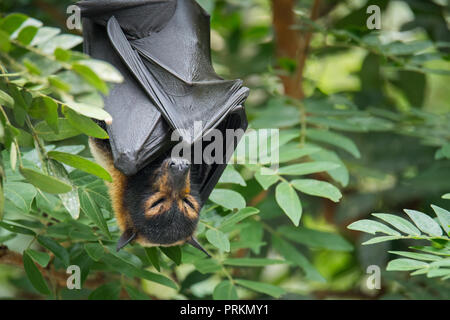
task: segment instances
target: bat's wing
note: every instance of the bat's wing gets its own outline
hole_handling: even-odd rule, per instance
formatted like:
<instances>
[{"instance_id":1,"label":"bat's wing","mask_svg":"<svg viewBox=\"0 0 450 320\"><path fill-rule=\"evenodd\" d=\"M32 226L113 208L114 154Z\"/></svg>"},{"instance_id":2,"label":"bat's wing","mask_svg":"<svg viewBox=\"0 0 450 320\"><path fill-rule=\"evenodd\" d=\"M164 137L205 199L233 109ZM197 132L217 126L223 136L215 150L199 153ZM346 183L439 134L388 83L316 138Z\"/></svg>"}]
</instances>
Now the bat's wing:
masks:
<instances>
[{"instance_id":1,"label":"bat's wing","mask_svg":"<svg viewBox=\"0 0 450 320\"><path fill-rule=\"evenodd\" d=\"M105 100L105 108L113 116L113 124L107 127L113 151L115 166L126 174L133 174L159 154L171 146L170 133L176 129L186 143L192 144L206 135L215 128L225 132L226 128L233 129L240 128L245 129L247 125L245 114L242 106L248 94L248 89L242 86L241 80L226 81L217 76L211 64L209 34L209 17L194 0L99 0L78 2L82 12L84 26L90 24L91 28L83 31L87 44L86 51L94 57L106 60L114 65L124 74L125 82L113 88L110 94ZM202 173L202 197L209 194L218 180L225 166L224 164L212 164L198 168Z\"/></svg>"}]
</instances>

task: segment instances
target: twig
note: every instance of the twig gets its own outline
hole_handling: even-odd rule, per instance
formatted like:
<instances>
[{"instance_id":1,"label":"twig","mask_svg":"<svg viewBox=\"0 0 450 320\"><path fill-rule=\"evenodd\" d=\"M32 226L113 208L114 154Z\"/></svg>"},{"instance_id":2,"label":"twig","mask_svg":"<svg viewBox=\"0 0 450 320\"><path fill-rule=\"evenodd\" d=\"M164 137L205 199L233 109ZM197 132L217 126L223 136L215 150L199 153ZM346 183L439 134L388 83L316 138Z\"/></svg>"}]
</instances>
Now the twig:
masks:
<instances>
[{"instance_id":1,"label":"twig","mask_svg":"<svg viewBox=\"0 0 450 320\"><path fill-rule=\"evenodd\" d=\"M0 264L10 265L23 268L23 259L22 255L16 252L10 250L5 246L0 246ZM46 269L38 265L35 265L40 271L44 277L50 280L54 280L56 284L60 287L67 287L67 280L68 276L65 272L57 271L50 267L50 263ZM88 279L84 282L83 287L87 288L94 289L103 284L105 281L104 275L101 273L97 273L95 278Z\"/></svg>"}]
</instances>

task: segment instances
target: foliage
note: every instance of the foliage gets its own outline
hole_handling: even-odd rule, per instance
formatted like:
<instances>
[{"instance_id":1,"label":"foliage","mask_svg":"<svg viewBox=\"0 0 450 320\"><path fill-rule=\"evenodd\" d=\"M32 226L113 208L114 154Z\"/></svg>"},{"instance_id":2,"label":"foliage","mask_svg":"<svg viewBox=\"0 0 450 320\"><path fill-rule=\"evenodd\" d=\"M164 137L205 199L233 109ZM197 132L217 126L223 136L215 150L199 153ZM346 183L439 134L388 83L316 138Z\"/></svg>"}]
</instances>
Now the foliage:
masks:
<instances>
[{"instance_id":1,"label":"foliage","mask_svg":"<svg viewBox=\"0 0 450 320\"><path fill-rule=\"evenodd\" d=\"M450 212L433 204L432 207L438 219L432 218L426 214L418 211L405 209L404 211L414 223L416 227L407 220L396 215L381 213L373 213L372 215L393 226L406 235L403 235L397 231L386 225L377 221L365 219L354 222L348 226L349 229L363 231L371 234L382 233L387 235L375 237L362 244L371 244L394 240L405 239L426 240L431 244L427 246L417 246L409 247L420 252L394 251L389 252L404 257L390 261L387 267L387 271L414 271L410 275L418 275L425 274L429 277L442 277L444 281L450 277L450 269L448 268L450 261Z\"/></svg>"},{"instance_id":2,"label":"foliage","mask_svg":"<svg viewBox=\"0 0 450 320\"><path fill-rule=\"evenodd\" d=\"M334 1L323 1L324 12L318 20L311 20L308 14L312 1L301 2L297 7L298 30L313 33L302 81L305 98L300 100L284 95L279 76L292 76L300 66L296 60L276 55L269 1L201 0L201 4L211 13L211 41L213 62L218 73L225 78L242 77L252 91L246 106L250 127L243 140L250 141L251 155L228 167L201 213L197 236L213 257L209 259L192 247L143 248L136 244L117 254L113 248L119 234L104 182L112 179L105 170L91 161L86 136L108 137L90 118L109 119L102 107L101 94L107 93L109 82L120 82L121 76L109 65L92 59L79 52L80 36L64 34L22 14L10 14L0 19L0 85L2 164L0 243L22 254L25 275L0 266L0 286L4 283L14 288L12 297L31 292L38 297L106 299L188 298L196 299L293 298L349 297L364 298L378 297L411 298L448 297L448 261L448 237L442 234L442 229L448 234L447 213L439 196L448 191L450 175L450 119L447 88L449 40L442 7L430 1L420 6L416 1L399 1L404 7L396 7L387 1L377 1L384 12L404 13L408 7L415 19L397 25L399 36L365 28L365 8ZM430 277L418 276L406 281L402 272L383 275L384 291L375 293L357 289L363 283L365 267L372 264L385 265L390 252L403 258L389 262L387 270L415 270ZM69 290L47 275L48 268L63 275L69 265L79 265L82 271L82 290ZM6 1L2 10L27 12L43 19L47 25L59 24L52 13ZM412 223L395 215L377 214L378 218L398 228L399 232L380 222L360 220L372 212L391 212L409 206ZM366 235L347 231L346 225L354 229L388 234L369 241L400 239L361 247ZM428 203L436 203L438 222L421 212ZM264 128L276 128L279 144L271 145L271 137L260 134ZM411 241L426 241L427 245L415 244L414 251L404 251Z\"/></svg>"}]
</instances>

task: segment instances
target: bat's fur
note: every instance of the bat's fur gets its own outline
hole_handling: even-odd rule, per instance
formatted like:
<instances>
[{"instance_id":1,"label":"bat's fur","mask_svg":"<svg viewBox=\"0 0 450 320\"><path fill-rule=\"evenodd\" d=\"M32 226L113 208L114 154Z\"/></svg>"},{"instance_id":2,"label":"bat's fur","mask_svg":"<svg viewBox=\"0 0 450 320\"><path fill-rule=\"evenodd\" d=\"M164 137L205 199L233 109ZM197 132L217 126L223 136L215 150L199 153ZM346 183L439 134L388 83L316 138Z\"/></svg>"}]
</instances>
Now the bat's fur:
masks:
<instances>
[{"instance_id":1,"label":"bat's fur","mask_svg":"<svg viewBox=\"0 0 450 320\"><path fill-rule=\"evenodd\" d=\"M192 236L197 226L201 204L196 186L192 181L192 171L187 173L184 183L176 185L172 180L172 174L167 165L172 158L163 157L155 161L132 176L126 176L114 166L109 140L90 138L89 142L91 151L96 161L105 167L111 175L113 180L108 186L113 208L119 227L124 234L135 234L135 241L145 246L153 246L157 245L168 246L182 244Z\"/></svg>"}]
</instances>

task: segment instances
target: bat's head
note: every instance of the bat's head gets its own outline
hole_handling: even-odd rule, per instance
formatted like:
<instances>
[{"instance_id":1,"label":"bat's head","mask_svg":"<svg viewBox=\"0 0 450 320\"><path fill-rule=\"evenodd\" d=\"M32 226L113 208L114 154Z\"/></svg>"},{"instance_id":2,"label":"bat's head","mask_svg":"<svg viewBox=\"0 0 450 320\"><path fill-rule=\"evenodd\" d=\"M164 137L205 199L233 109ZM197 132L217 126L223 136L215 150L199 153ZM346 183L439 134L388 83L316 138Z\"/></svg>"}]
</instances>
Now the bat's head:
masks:
<instances>
[{"instance_id":1,"label":"bat's head","mask_svg":"<svg viewBox=\"0 0 450 320\"><path fill-rule=\"evenodd\" d=\"M152 193L145 202L145 217L150 218L169 212L177 212L185 217L193 220L198 219L198 214L200 209L200 205L195 188L191 184L191 165L188 160L181 158L166 158L161 164L155 173L156 178L152 186Z\"/></svg>"},{"instance_id":2,"label":"bat's head","mask_svg":"<svg viewBox=\"0 0 450 320\"><path fill-rule=\"evenodd\" d=\"M198 247L193 237L199 218L199 213L202 206L200 201L198 188L192 181L191 163L186 159L169 157L159 161L153 162L151 166L146 167L135 175L127 179L124 196L124 208L129 213L128 225L118 245L118 249L134 239L144 246L159 245L167 246L180 244L188 242Z\"/></svg>"}]
</instances>

